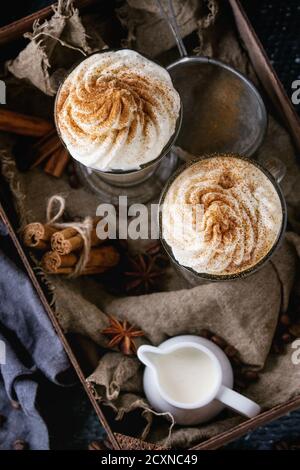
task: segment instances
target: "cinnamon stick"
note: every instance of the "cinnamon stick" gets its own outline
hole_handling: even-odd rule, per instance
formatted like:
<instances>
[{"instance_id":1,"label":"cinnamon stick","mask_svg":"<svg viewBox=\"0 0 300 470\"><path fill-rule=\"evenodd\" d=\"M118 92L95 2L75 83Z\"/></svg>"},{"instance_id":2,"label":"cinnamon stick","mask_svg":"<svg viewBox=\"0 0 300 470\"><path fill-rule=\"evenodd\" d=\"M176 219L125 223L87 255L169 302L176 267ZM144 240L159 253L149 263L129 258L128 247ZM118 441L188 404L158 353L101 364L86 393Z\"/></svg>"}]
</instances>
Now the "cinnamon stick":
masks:
<instances>
[{"instance_id":1,"label":"cinnamon stick","mask_svg":"<svg viewBox=\"0 0 300 470\"><path fill-rule=\"evenodd\" d=\"M46 143L48 139L54 136L57 136L57 133L55 128L52 128L52 129L36 141L35 142L32 146L32 147L33 150L37 150Z\"/></svg>"},{"instance_id":2,"label":"cinnamon stick","mask_svg":"<svg viewBox=\"0 0 300 470\"><path fill-rule=\"evenodd\" d=\"M55 151L46 164L44 168L44 171L48 174L57 178L61 177L70 159L70 156L67 150L63 147L62 147Z\"/></svg>"},{"instance_id":3,"label":"cinnamon stick","mask_svg":"<svg viewBox=\"0 0 300 470\"><path fill-rule=\"evenodd\" d=\"M97 274L102 273L118 264L120 256L117 250L112 246L105 246L98 248L91 249L89 260L82 274L85 275ZM50 251L45 253L41 261L41 265L48 273L63 274L69 274L73 272L76 264L78 261L78 257L73 253L62 255L55 251Z\"/></svg>"},{"instance_id":4,"label":"cinnamon stick","mask_svg":"<svg viewBox=\"0 0 300 470\"><path fill-rule=\"evenodd\" d=\"M70 267L64 267L60 268L57 268L57 271L56 269L55 274L66 274L66 275L74 273L74 268ZM51 272L49 271L49 273L53 273Z\"/></svg>"},{"instance_id":5,"label":"cinnamon stick","mask_svg":"<svg viewBox=\"0 0 300 470\"><path fill-rule=\"evenodd\" d=\"M64 255L72 252L77 251L83 248L83 240L81 235L74 229L64 229L53 234L51 238L51 246L52 250L57 251L59 254ZM91 246L94 247L102 244L105 240L100 239L97 237L95 223L94 227L91 233Z\"/></svg>"},{"instance_id":6,"label":"cinnamon stick","mask_svg":"<svg viewBox=\"0 0 300 470\"><path fill-rule=\"evenodd\" d=\"M78 234L78 232L75 228L71 227L66 227L68 228L63 229L58 233L60 233L67 239L72 237Z\"/></svg>"},{"instance_id":7,"label":"cinnamon stick","mask_svg":"<svg viewBox=\"0 0 300 470\"><path fill-rule=\"evenodd\" d=\"M111 246L102 246L104 247L94 248L91 250L88 262L86 268L96 267L97 266L101 266L106 268L110 268L116 266L120 260L120 256L118 252L115 247Z\"/></svg>"},{"instance_id":8,"label":"cinnamon stick","mask_svg":"<svg viewBox=\"0 0 300 470\"><path fill-rule=\"evenodd\" d=\"M23 241L25 246L36 249L41 250L47 250L50 246L50 241L53 234L55 233L56 229L50 225L40 223L36 222L37 223L31 223L26 226L23 231Z\"/></svg>"},{"instance_id":9,"label":"cinnamon stick","mask_svg":"<svg viewBox=\"0 0 300 470\"><path fill-rule=\"evenodd\" d=\"M57 253L58 252L50 251L45 253L41 261L41 265L46 272L53 273L63 273L67 274L73 272L73 269L76 264L78 260L77 256L73 254L70 254L62 256Z\"/></svg>"},{"instance_id":10,"label":"cinnamon stick","mask_svg":"<svg viewBox=\"0 0 300 470\"><path fill-rule=\"evenodd\" d=\"M35 137L41 137L52 129L53 129L53 125L49 122L41 118L36 117L23 114L12 111L5 109L0 109L0 130L2 131L14 133L20 135Z\"/></svg>"},{"instance_id":11,"label":"cinnamon stick","mask_svg":"<svg viewBox=\"0 0 300 470\"><path fill-rule=\"evenodd\" d=\"M83 245L83 240L76 230L75 235L68 237L64 234L64 230L54 233L51 239L51 247L53 251L55 251L61 255L65 255L78 250L82 249Z\"/></svg>"},{"instance_id":12,"label":"cinnamon stick","mask_svg":"<svg viewBox=\"0 0 300 470\"><path fill-rule=\"evenodd\" d=\"M36 167L42 163L62 147L61 141L56 133L51 131L42 139L38 142L32 147L33 157L33 163L30 168L31 169Z\"/></svg>"},{"instance_id":13,"label":"cinnamon stick","mask_svg":"<svg viewBox=\"0 0 300 470\"><path fill-rule=\"evenodd\" d=\"M98 266L94 266L96 267L87 267L83 270L82 275L91 275L104 273L109 268Z\"/></svg>"}]
</instances>

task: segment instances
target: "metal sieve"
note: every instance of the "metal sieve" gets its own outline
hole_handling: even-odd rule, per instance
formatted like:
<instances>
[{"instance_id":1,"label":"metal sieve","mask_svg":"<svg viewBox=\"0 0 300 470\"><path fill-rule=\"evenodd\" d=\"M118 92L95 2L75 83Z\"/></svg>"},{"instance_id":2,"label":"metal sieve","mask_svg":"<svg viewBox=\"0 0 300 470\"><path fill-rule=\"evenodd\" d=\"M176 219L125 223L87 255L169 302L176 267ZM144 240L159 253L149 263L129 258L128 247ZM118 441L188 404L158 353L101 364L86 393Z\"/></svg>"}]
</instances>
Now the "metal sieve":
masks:
<instances>
[{"instance_id":1,"label":"metal sieve","mask_svg":"<svg viewBox=\"0 0 300 470\"><path fill-rule=\"evenodd\" d=\"M181 129L176 144L175 152L182 158L188 159L190 154L194 156L217 152L229 152L236 153L246 156L252 156L262 143L267 128L267 115L264 103L254 84L242 74L230 66L220 61L206 57L189 56L180 34L173 6L172 0L168 0L168 12L164 7L161 0L157 0L162 15L167 22L174 36L181 58L167 66L175 87L180 94L183 105L183 119Z\"/></svg>"}]
</instances>

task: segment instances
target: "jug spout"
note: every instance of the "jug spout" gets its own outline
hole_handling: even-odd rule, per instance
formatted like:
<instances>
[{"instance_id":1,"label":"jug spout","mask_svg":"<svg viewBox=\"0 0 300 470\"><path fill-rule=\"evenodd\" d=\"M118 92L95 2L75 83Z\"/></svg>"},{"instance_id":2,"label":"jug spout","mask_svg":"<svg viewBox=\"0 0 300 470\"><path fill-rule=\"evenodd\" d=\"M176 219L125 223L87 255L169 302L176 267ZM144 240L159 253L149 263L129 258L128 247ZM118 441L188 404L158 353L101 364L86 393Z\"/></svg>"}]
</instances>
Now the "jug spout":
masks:
<instances>
[{"instance_id":1,"label":"jug spout","mask_svg":"<svg viewBox=\"0 0 300 470\"><path fill-rule=\"evenodd\" d=\"M152 369L155 368L157 359L162 355L162 351L158 348L153 346L147 345L143 345L138 348L137 355L140 361L145 365L152 368Z\"/></svg>"}]
</instances>

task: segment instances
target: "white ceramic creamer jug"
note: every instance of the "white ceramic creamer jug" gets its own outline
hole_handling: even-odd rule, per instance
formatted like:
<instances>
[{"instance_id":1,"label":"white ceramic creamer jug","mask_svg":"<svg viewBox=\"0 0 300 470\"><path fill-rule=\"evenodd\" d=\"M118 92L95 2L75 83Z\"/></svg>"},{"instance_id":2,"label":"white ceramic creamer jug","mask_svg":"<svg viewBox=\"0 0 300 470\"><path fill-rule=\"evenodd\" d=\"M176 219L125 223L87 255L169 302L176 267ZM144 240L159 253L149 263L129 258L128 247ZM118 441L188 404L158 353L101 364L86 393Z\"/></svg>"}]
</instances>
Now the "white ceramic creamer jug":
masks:
<instances>
[{"instance_id":1,"label":"white ceramic creamer jug","mask_svg":"<svg viewBox=\"0 0 300 470\"><path fill-rule=\"evenodd\" d=\"M173 337L157 347L142 345L137 352L139 360L146 365L144 376L144 391L149 402L154 409L159 412L170 412L177 423L183 425L193 425L208 421L222 411L226 406L250 419L260 413L259 405L242 395L232 390L233 382L233 373L231 365L227 357L219 347L205 338L189 335Z\"/></svg>"}]
</instances>

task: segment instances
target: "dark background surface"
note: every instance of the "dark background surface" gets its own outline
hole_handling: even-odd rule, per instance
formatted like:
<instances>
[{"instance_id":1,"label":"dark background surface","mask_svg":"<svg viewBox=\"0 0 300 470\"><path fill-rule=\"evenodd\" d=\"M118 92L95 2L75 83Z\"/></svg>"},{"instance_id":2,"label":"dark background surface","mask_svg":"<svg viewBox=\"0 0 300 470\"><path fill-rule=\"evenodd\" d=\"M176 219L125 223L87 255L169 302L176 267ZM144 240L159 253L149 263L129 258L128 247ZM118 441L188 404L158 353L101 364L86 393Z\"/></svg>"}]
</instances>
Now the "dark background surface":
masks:
<instances>
[{"instance_id":1,"label":"dark background surface","mask_svg":"<svg viewBox=\"0 0 300 470\"><path fill-rule=\"evenodd\" d=\"M245 7L245 9L265 49L270 60L283 84L288 96L291 97L292 93L292 82L300 78L300 0L287 0L281 1L277 0L242 0L241 2ZM298 114L300 114L300 105L296 106Z\"/></svg>"},{"instance_id":2,"label":"dark background surface","mask_svg":"<svg viewBox=\"0 0 300 470\"><path fill-rule=\"evenodd\" d=\"M289 97L292 95L292 82L300 77L300 37L299 33L300 17L300 0L287 0L283 1L275 0L244 0L243 3L255 29L264 46L279 77L282 82ZM102 437L103 431L88 399L80 386L61 390L54 386L48 386L46 398L43 408L46 418L49 424L51 444L53 449L86 449L89 442ZM261 428L230 444L229 448L238 449L272 449L275 442L284 439L291 440L300 439L300 411L289 414L273 423ZM18 1L9 0L5 5L5 9L1 8L0 26L6 24L54 2L45 0L26 0ZM296 110L300 112L299 105Z\"/></svg>"}]
</instances>

